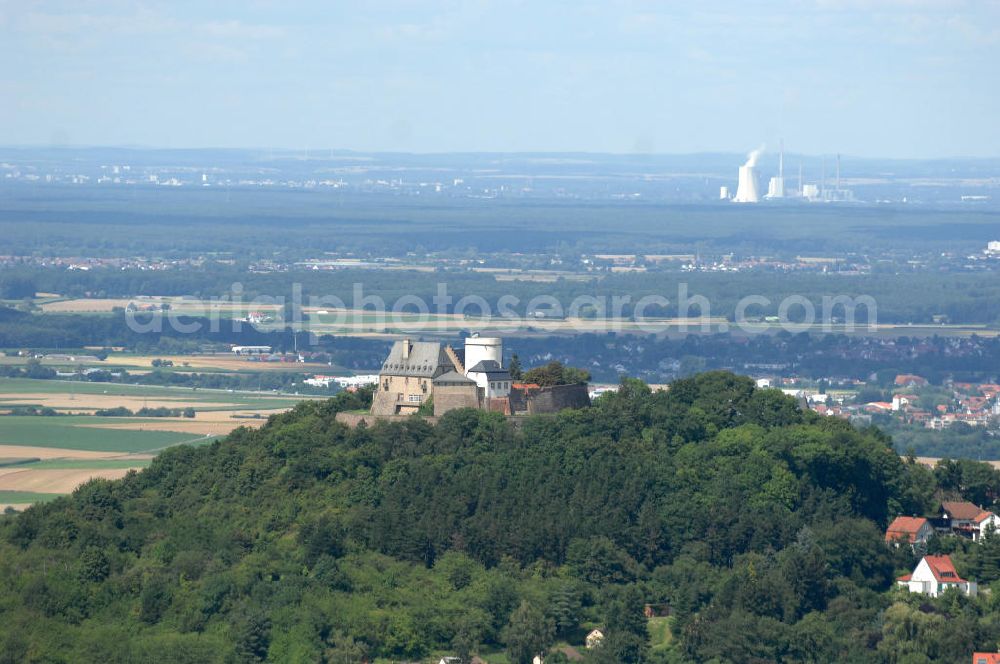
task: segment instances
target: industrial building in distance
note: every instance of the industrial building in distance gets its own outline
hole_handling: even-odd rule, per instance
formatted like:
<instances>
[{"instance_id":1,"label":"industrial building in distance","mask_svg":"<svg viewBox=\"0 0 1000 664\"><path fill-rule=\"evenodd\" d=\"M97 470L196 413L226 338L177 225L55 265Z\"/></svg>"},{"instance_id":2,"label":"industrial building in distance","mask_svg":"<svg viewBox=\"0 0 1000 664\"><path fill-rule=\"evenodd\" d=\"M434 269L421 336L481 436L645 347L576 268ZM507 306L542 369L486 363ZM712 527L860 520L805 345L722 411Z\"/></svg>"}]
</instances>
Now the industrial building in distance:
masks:
<instances>
[{"instance_id":1,"label":"industrial building in distance","mask_svg":"<svg viewBox=\"0 0 1000 664\"><path fill-rule=\"evenodd\" d=\"M764 200L796 199L811 202L854 202L853 191L842 187L840 154L836 155L836 171L834 187L828 187L826 181L826 162L824 158L822 169L822 175L819 183L803 183L801 163L799 169L798 184L797 188L788 188L784 173L784 153L783 141L779 151L778 174L769 179L767 191L762 197L758 162L764 148L752 151L743 165L739 167L737 188L735 196L731 195L730 187L726 185L720 187L719 199L739 203L758 203Z\"/></svg>"}]
</instances>

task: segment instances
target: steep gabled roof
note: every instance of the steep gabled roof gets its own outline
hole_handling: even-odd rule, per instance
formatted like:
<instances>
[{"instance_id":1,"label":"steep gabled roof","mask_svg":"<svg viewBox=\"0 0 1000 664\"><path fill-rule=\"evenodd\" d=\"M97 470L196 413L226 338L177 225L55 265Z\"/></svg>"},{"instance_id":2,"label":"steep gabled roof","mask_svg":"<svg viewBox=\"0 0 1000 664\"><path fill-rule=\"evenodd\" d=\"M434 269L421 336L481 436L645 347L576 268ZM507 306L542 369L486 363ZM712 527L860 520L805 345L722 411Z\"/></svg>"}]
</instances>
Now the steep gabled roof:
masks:
<instances>
[{"instance_id":1,"label":"steep gabled roof","mask_svg":"<svg viewBox=\"0 0 1000 664\"><path fill-rule=\"evenodd\" d=\"M435 342L415 342L407 340L401 340L394 343L387 358L383 364L380 373L384 375L431 378L454 368L451 360L447 355L440 344Z\"/></svg>"},{"instance_id":2,"label":"steep gabled roof","mask_svg":"<svg viewBox=\"0 0 1000 664\"><path fill-rule=\"evenodd\" d=\"M927 562L936 580L940 583L967 583L958 574L949 555L927 555L923 560Z\"/></svg>"},{"instance_id":3,"label":"steep gabled roof","mask_svg":"<svg viewBox=\"0 0 1000 664\"><path fill-rule=\"evenodd\" d=\"M886 542L903 541L911 543L915 542L917 535L922 527L928 524L928 519L921 517L911 517L899 516L889 526L886 532L885 538Z\"/></svg>"}]
</instances>

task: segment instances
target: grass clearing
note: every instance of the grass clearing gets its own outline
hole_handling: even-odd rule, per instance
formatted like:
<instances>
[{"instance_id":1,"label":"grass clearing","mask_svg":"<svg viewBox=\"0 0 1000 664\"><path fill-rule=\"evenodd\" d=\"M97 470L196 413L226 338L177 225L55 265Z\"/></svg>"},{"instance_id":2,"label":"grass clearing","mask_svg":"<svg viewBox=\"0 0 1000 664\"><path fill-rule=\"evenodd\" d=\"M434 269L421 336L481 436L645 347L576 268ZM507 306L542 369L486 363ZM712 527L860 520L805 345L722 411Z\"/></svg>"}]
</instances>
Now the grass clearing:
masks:
<instances>
[{"instance_id":1,"label":"grass clearing","mask_svg":"<svg viewBox=\"0 0 1000 664\"><path fill-rule=\"evenodd\" d=\"M52 459L38 461L23 465L27 469L36 470L91 469L99 470L106 469L121 469L144 468L150 465L153 459L146 457L128 457L124 458L83 460L75 459Z\"/></svg>"},{"instance_id":2,"label":"grass clearing","mask_svg":"<svg viewBox=\"0 0 1000 664\"><path fill-rule=\"evenodd\" d=\"M58 498L62 494L50 493L44 493L20 491L16 491L0 490L0 504L16 504L46 502Z\"/></svg>"},{"instance_id":3,"label":"grass clearing","mask_svg":"<svg viewBox=\"0 0 1000 664\"><path fill-rule=\"evenodd\" d=\"M659 650L667 648L671 645L673 639L672 632L673 617L653 617L648 620L647 627L650 637L651 650Z\"/></svg>"},{"instance_id":4,"label":"grass clearing","mask_svg":"<svg viewBox=\"0 0 1000 664\"><path fill-rule=\"evenodd\" d=\"M106 424L109 419L119 424L134 421L129 418L104 418L92 416L43 417L37 416L3 416L0 420L0 444L18 445L126 453L133 453L159 449L191 440L192 435L165 431L139 431L79 426L84 424L97 425Z\"/></svg>"}]
</instances>

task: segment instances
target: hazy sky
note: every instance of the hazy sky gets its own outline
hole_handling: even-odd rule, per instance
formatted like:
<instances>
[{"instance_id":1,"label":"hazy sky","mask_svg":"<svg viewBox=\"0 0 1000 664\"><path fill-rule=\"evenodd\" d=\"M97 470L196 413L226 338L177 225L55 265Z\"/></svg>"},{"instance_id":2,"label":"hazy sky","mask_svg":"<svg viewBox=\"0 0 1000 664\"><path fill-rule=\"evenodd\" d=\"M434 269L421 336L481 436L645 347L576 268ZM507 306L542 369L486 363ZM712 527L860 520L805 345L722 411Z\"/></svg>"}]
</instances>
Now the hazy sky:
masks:
<instances>
[{"instance_id":1,"label":"hazy sky","mask_svg":"<svg viewBox=\"0 0 1000 664\"><path fill-rule=\"evenodd\" d=\"M972 155L1000 156L1000 1L967 2L926 0L755 2L498 1L422 2L411 0L364 2L265 0L170 2L0 0L0 144L39 144L330 148L420 151L568 151L651 152L742 151L783 138L789 151L899 157Z\"/></svg>"}]
</instances>

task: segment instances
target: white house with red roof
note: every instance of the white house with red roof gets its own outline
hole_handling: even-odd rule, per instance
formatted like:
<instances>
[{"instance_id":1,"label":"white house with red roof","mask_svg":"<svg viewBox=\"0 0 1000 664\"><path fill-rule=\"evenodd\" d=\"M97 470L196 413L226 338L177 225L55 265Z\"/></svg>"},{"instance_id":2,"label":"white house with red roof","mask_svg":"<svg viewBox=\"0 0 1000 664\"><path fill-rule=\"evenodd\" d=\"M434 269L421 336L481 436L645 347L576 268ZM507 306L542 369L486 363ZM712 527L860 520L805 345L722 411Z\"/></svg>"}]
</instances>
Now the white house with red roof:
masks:
<instances>
[{"instance_id":1,"label":"white house with red roof","mask_svg":"<svg viewBox=\"0 0 1000 664\"><path fill-rule=\"evenodd\" d=\"M960 578L949 555L929 555L923 557L912 574L902 576L897 579L897 585L908 588L909 592L914 592L936 597L950 588L954 588L969 596L976 596L978 591L977 583Z\"/></svg>"},{"instance_id":2,"label":"white house with red roof","mask_svg":"<svg viewBox=\"0 0 1000 664\"><path fill-rule=\"evenodd\" d=\"M916 544L925 544L934 533L934 528L925 517L913 517L899 516L889 526L885 535L886 543L897 547L904 543L912 546Z\"/></svg>"},{"instance_id":3,"label":"white house with red roof","mask_svg":"<svg viewBox=\"0 0 1000 664\"><path fill-rule=\"evenodd\" d=\"M975 542L991 531L1000 531L1000 518L995 513L985 510L970 502L964 501L942 501L942 518L946 520L954 533L971 537Z\"/></svg>"}]
</instances>

